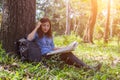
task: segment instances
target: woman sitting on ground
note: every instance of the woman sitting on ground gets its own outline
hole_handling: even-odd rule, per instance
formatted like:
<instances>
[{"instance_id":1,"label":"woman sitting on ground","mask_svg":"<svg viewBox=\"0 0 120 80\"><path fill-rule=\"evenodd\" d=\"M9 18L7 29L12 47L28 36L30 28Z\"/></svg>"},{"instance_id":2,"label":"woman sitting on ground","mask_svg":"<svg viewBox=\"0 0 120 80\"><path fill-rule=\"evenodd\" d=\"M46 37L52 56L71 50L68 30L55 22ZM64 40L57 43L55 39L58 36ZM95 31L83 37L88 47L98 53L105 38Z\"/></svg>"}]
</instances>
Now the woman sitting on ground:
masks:
<instances>
[{"instance_id":1,"label":"woman sitting on ground","mask_svg":"<svg viewBox=\"0 0 120 80\"><path fill-rule=\"evenodd\" d=\"M51 51L56 50L54 49L58 49L54 47L54 44L52 34L51 27L52 29L51 25L51 21L47 18L43 18L41 19L40 20L37 24L34 30L28 35L27 39L30 41L35 40L39 46L40 50L41 48L41 53L44 57L48 59L48 57L52 57L47 55L45 55ZM73 65L80 68L80 67L84 67L90 69L88 68L92 68L92 69L94 68L87 65L82 61L75 56L72 52L68 52L70 53L64 53L60 54L60 59L66 63L66 64ZM95 68L99 69L101 65L99 65Z\"/></svg>"}]
</instances>

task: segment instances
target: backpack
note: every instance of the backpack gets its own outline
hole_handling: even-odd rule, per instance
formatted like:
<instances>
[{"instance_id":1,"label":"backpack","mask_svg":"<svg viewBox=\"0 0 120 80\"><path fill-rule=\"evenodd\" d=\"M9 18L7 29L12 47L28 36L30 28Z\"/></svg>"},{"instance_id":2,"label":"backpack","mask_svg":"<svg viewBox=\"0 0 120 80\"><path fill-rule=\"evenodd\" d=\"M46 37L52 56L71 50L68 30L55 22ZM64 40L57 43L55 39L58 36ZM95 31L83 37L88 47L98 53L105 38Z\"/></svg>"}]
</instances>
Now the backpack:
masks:
<instances>
[{"instance_id":1,"label":"backpack","mask_svg":"<svg viewBox=\"0 0 120 80\"><path fill-rule=\"evenodd\" d=\"M28 61L32 62L30 61L35 62L40 62L42 58L41 50L40 49L38 45L35 41L29 41L25 38L21 38L21 39L17 41L17 53L22 61Z\"/></svg>"}]
</instances>

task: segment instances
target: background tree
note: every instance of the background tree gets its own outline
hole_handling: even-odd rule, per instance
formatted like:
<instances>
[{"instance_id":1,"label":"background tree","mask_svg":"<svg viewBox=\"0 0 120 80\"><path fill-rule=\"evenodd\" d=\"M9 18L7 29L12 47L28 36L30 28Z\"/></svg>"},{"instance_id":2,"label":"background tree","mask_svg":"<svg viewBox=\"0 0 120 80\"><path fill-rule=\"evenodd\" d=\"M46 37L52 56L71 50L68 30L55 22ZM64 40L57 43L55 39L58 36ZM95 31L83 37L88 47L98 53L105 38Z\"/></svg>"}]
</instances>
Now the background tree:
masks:
<instances>
[{"instance_id":1,"label":"background tree","mask_svg":"<svg viewBox=\"0 0 120 80\"><path fill-rule=\"evenodd\" d=\"M25 34L26 34L30 33L35 26L35 18L36 6L35 8L36 4L36 1L34 0L3 0L3 17L0 33L0 39L2 42L3 48L8 52L14 51L15 49L15 47L14 42L21 38L25 36Z\"/></svg>"},{"instance_id":2,"label":"background tree","mask_svg":"<svg viewBox=\"0 0 120 80\"><path fill-rule=\"evenodd\" d=\"M69 10L70 12L69 8L70 10L69 1L70 0L66 0L66 27L65 34L68 35L70 34L70 23L69 25L70 21L69 16Z\"/></svg>"},{"instance_id":3,"label":"background tree","mask_svg":"<svg viewBox=\"0 0 120 80\"><path fill-rule=\"evenodd\" d=\"M71 23L70 21L71 32L73 30L75 33L81 37L83 36L83 32L86 27L87 26L85 26L87 21L89 17L90 3L89 5L90 1L91 0L70 0L70 18L72 21Z\"/></svg>"},{"instance_id":4,"label":"background tree","mask_svg":"<svg viewBox=\"0 0 120 80\"><path fill-rule=\"evenodd\" d=\"M88 23L84 34L83 39L84 42L93 43L93 38L94 26L96 21L97 13L97 0L91 0L91 15Z\"/></svg>"},{"instance_id":5,"label":"background tree","mask_svg":"<svg viewBox=\"0 0 120 80\"><path fill-rule=\"evenodd\" d=\"M108 43L108 40L110 32L110 27L109 29L110 21L110 8L111 0L108 0L108 5L107 18L105 27L104 38L104 42L107 43Z\"/></svg>"}]
</instances>

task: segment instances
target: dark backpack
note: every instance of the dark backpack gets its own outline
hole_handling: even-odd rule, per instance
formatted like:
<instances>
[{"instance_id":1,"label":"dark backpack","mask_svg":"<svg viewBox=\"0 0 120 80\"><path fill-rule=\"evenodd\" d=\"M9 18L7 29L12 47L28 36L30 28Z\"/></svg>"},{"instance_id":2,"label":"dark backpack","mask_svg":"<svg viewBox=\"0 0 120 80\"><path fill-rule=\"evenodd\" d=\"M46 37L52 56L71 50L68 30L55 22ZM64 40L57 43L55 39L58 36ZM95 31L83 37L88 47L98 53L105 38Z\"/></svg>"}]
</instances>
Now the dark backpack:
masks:
<instances>
[{"instance_id":1,"label":"dark backpack","mask_svg":"<svg viewBox=\"0 0 120 80\"><path fill-rule=\"evenodd\" d=\"M17 41L17 52L20 57L22 61L29 61L32 62L30 61L35 62L40 62L42 58L41 50L40 49L38 45L35 41L29 41L25 38L23 38Z\"/></svg>"}]
</instances>

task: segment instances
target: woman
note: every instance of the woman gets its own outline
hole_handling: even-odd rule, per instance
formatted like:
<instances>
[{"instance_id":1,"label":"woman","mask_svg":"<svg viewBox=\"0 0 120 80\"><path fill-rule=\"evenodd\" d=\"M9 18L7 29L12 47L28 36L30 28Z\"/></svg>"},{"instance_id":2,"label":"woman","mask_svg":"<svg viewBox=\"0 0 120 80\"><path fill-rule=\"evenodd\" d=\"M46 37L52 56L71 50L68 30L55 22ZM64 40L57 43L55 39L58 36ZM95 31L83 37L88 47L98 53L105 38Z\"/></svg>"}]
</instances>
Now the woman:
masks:
<instances>
[{"instance_id":1,"label":"woman","mask_svg":"<svg viewBox=\"0 0 120 80\"><path fill-rule=\"evenodd\" d=\"M35 40L39 46L41 50L41 52L43 56L48 57L46 54L49 52L54 50L58 48L55 48L54 46L52 34L51 27L51 21L47 18L42 18L38 23L33 31L28 35L27 39L30 41ZM70 65L75 65L73 66L80 67L91 68L91 67L87 65L79 59L73 54L70 52L68 53L64 53L60 54L60 56L61 60L62 60L66 63ZM99 65L96 67L98 68L101 66Z\"/></svg>"}]
</instances>

